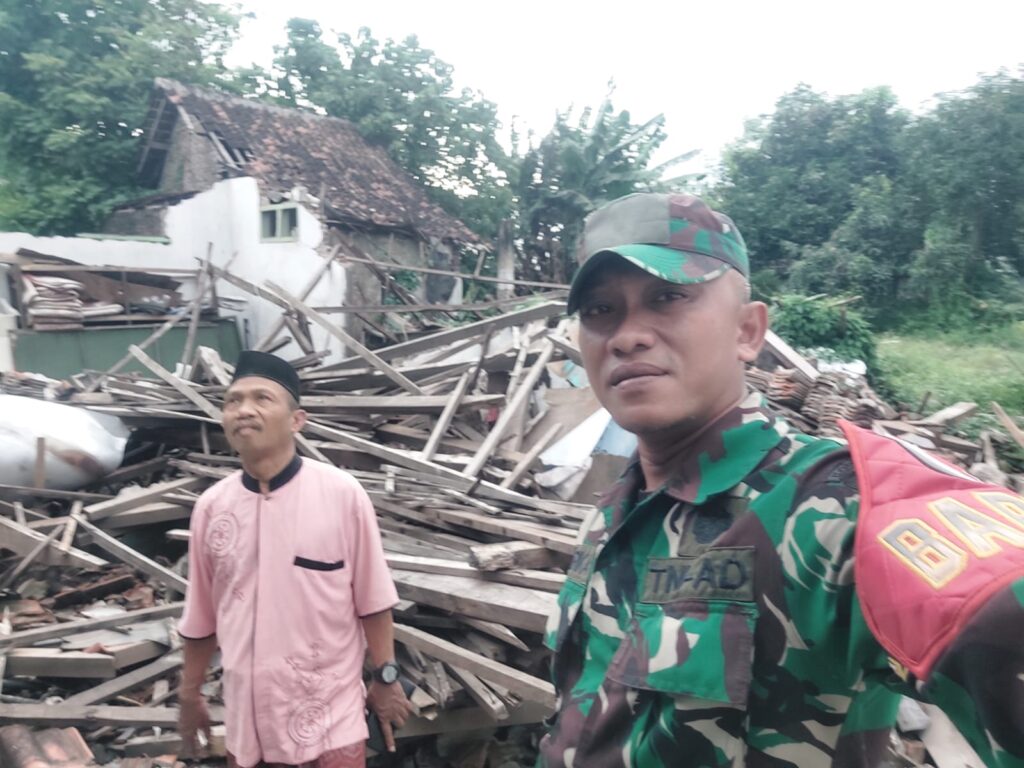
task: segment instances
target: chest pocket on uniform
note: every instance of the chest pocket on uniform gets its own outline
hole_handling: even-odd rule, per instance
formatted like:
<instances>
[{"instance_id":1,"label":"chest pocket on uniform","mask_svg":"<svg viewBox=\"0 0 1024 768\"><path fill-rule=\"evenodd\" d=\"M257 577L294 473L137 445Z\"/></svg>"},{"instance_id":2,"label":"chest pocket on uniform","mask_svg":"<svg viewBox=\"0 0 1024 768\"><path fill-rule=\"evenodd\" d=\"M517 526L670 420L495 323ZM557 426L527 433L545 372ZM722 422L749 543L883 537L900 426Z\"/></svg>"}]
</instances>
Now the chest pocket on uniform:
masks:
<instances>
[{"instance_id":1,"label":"chest pocket on uniform","mask_svg":"<svg viewBox=\"0 0 1024 768\"><path fill-rule=\"evenodd\" d=\"M757 611L753 589L753 547L709 549L698 557L654 559L650 562L642 592L629 628L609 666L607 677L630 688L650 690L676 696L686 696L745 707L752 675L754 640Z\"/></svg>"}]
</instances>

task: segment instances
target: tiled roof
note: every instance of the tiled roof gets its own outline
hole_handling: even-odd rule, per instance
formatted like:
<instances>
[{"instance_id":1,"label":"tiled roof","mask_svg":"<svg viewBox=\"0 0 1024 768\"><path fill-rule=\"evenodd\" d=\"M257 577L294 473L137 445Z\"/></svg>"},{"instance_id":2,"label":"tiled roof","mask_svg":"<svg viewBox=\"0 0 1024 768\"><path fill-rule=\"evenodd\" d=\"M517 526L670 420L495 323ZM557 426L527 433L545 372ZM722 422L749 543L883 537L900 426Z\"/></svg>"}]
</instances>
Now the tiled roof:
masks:
<instances>
[{"instance_id":1,"label":"tiled roof","mask_svg":"<svg viewBox=\"0 0 1024 768\"><path fill-rule=\"evenodd\" d=\"M213 135L212 140L221 142L237 172L257 178L266 189L284 192L301 185L315 197L323 190L330 220L408 231L428 239L439 238L467 244L479 244L478 238L462 223L429 199L421 185L388 157L384 149L370 145L347 120L276 106L158 78L155 86L201 124L194 129Z\"/></svg>"}]
</instances>

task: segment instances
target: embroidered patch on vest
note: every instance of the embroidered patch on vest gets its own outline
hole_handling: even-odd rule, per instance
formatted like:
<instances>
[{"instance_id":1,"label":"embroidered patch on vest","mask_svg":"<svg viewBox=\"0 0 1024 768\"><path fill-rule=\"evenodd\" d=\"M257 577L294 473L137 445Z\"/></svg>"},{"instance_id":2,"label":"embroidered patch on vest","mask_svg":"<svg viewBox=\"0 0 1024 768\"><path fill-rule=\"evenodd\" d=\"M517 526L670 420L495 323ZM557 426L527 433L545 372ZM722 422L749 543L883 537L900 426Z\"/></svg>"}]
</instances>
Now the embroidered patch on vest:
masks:
<instances>
[{"instance_id":1,"label":"embroidered patch on vest","mask_svg":"<svg viewBox=\"0 0 1024 768\"><path fill-rule=\"evenodd\" d=\"M697 557L659 558L651 559L644 583L641 601L651 603L666 603L687 599L744 601L749 602L754 600L754 547L723 547L709 549Z\"/></svg>"}]
</instances>

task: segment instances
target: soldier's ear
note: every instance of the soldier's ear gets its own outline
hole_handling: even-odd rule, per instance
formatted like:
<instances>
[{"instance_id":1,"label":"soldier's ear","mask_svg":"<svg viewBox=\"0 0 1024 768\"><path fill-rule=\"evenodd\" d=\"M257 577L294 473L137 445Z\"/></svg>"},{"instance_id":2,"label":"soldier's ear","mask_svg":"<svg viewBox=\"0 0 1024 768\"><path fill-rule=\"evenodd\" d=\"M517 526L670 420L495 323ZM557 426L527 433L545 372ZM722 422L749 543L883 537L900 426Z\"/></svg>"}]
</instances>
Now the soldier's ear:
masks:
<instances>
[{"instance_id":1,"label":"soldier's ear","mask_svg":"<svg viewBox=\"0 0 1024 768\"><path fill-rule=\"evenodd\" d=\"M768 309L765 303L757 301L741 304L738 328L738 342L737 347L738 359L743 362L753 362L757 357L763 346L768 326Z\"/></svg>"}]
</instances>

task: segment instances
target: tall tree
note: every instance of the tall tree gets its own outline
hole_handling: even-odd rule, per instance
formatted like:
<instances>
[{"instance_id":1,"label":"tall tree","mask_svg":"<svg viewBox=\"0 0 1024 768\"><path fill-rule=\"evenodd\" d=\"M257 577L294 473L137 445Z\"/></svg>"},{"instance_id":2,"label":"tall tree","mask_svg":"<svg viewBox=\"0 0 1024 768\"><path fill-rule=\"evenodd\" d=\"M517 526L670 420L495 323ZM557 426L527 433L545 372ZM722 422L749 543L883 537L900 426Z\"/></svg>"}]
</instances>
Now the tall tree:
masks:
<instances>
[{"instance_id":1,"label":"tall tree","mask_svg":"<svg viewBox=\"0 0 1024 768\"><path fill-rule=\"evenodd\" d=\"M855 205L855 191L868 177L883 176L893 180L900 175L899 138L908 118L889 89L879 88L831 99L803 84L779 100L773 113L748 123L744 136L724 153L721 185L714 191L724 209L736 220L752 251L755 269L773 268L785 276L790 265L804 246L820 246L828 241L837 225L846 219Z\"/></svg>"},{"instance_id":2,"label":"tall tree","mask_svg":"<svg viewBox=\"0 0 1024 768\"><path fill-rule=\"evenodd\" d=\"M909 163L913 171L914 193L921 201L928 223L927 243L916 255L911 289L916 297L925 298L941 291L967 295L995 294L1024 275L1024 141L1024 77L1001 73L984 77L966 92L943 96L934 110L909 129L906 143Z\"/></svg>"},{"instance_id":3,"label":"tall tree","mask_svg":"<svg viewBox=\"0 0 1024 768\"><path fill-rule=\"evenodd\" d=\"M811 294L856 294L862 297L867 317L890 325L905 309L903 302L913 253L921 244L921 222L915 216L913 201L902 188L897 187L885 175L874 175L852 189L852 210L835 228L826 242L821 245L804 246L790 269L789 289Z\"/></svg>"},{"instance_id":4,"label":"tall tree","mask_svg":"<svg viewBox=\"0 0 1024 768\"><path fill-rule=\"evenodd\" d=\"M657 166L651 166L653 155L666 138L663 116L659 115L641 124L634 123L628 111L616 111L609 97L597 110L585 109L575 123L568 112L559 114L551 131L522 158L518 174L517 207L518 238L523 249L518 272L526 279L568 282L575 273L577 244L585 216L601 204L632 192L661 190L687 179L663 181L666 170L697 154L690 151Z\"/></svg>"},{"instance_id":5,"label":"tall tree","mask_svg":"<svg viewBox=\"0 0 1024 768\"><path fill-rule=\"evenodd\" d=\"M137 192L134 185L137 138L144 126L153 79L157 76L177 78L194 84L211 84L225 76L221 58L236 35L237 17L220 6L198 0L0 0L0 229L48 233L72 233L96 228L113 205Z\"/></svg>"},{"instance_id":6,"label":"tall tree","mask_svg":"<svg viewBox=\"0 0 1024 768\"><path fill-rule=\"evenodd\" d=\"M343 33L330 40L315 21L295 18L288 22L288 43L278 51L275 63L276 84L269 94L300 106L315 107L353 122L365 138L386 148L392 158L425 185L434 199L485 238L494 237L501 219L509 215L512 203L510 158L497 139L500 127L496 105L470 89L455 89L452 67L420 44L416 37L380 42L364 27L354 37Z\"/></svg>"}]
</instances>

